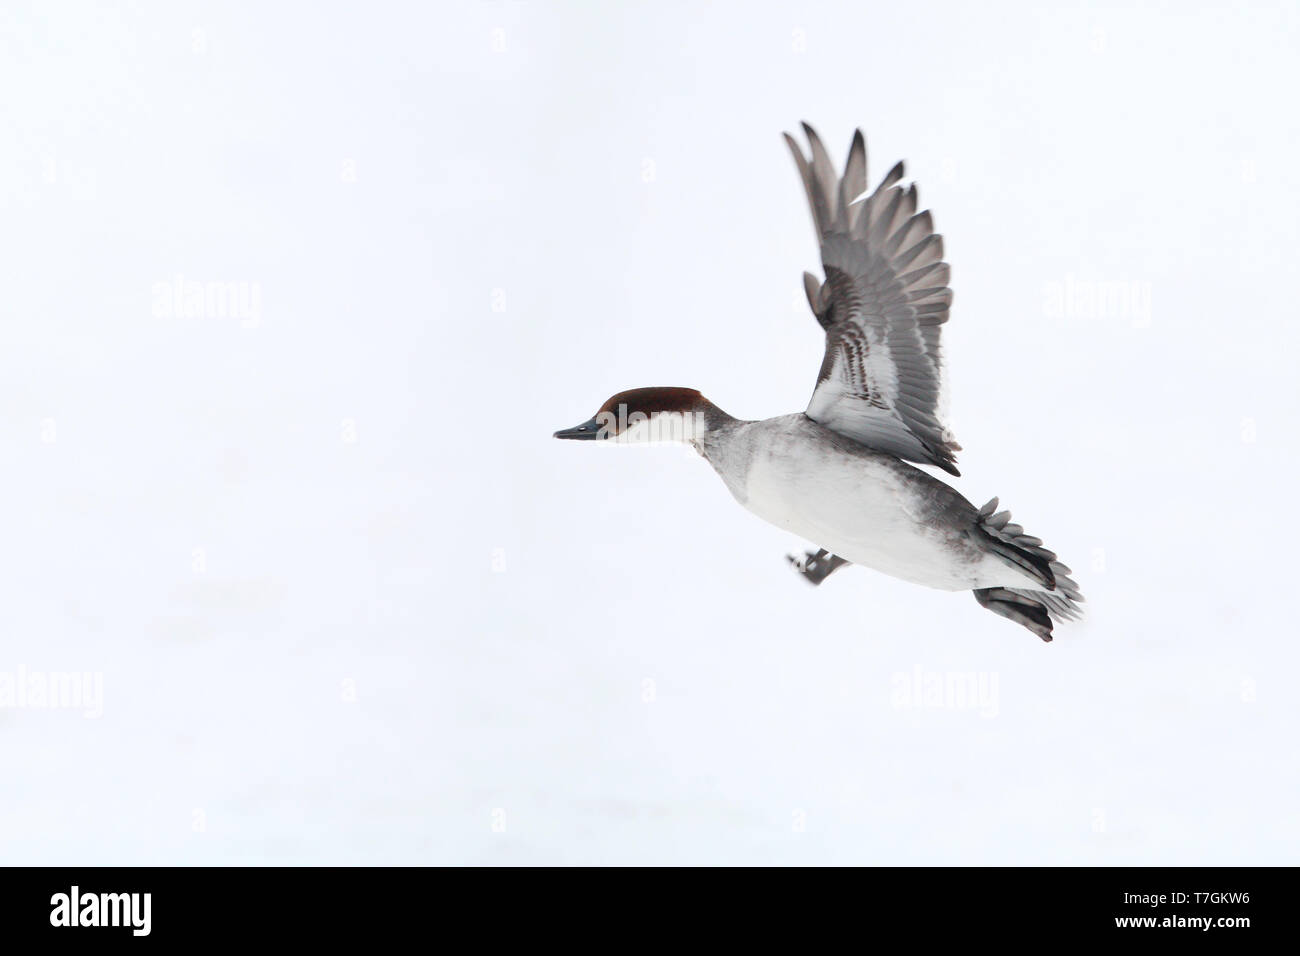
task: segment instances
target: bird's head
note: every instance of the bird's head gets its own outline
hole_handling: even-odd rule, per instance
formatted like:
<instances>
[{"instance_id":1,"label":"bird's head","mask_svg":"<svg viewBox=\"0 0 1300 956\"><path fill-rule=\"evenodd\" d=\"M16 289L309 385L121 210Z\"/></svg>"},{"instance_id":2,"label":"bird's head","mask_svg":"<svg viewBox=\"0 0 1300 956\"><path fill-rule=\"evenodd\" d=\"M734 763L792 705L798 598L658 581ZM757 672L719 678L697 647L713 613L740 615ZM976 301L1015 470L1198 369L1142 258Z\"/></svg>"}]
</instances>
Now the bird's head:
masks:
<instances>
[{"instance_id":1,"label":"bird's head","mask_svg":"<svg viewBox=\"0 0 1300 956\"><path fill-rule=\"evenodd\" d=\"M692 443L702 437L722 413L697 390L678 387L648 387L619 392L608 399L591 419L576 426L555 432L554 438L577 440L606 440L624 443L638 443L671 441Z\"/></svg>"}]
</instances>

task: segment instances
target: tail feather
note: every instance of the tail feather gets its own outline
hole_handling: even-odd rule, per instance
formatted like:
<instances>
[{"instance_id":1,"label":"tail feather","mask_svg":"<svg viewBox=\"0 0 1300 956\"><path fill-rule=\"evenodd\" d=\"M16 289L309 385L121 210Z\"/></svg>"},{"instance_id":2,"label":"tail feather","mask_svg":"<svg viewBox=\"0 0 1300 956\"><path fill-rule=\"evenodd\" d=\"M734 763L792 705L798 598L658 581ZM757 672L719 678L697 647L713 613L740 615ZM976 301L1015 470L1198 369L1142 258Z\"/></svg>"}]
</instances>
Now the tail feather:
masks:
<instances>
[{"instance_id":1,"label":"tail feather","mask_svg":"<svg viewBox=\"0 0 1300 956\"><path fill-rule=\"evenodd\" d=\"M998 588L975 589L973 593L978 603L992 611L1027 628L1045 642L1052 641L1052 621L1047 609L1030 595L1043 592L1023 592L1016 589Z\"/></svg>"},{"instance_id":2,"label":"tail feather","mask_svg":"<svg viewBox=\"0 0 1300 956\"><path fill-rule=\"evenodd\" d=\"M1024 571L1043 585L1042 589L1011 587L979 589L974 592L977 601L983 606L1026 627L1046 642L1052 640L1052 621L1073 621L1081 618L1084 598L1070 568L1058 560L1055 553L1043 547L1041 539L1027 534L1019 524L1010 523L1010 511L997 511L998 501L996 497L980 509L977 527L986 538L992 551L1008 563Z\"/></svg>"}]
</instances>

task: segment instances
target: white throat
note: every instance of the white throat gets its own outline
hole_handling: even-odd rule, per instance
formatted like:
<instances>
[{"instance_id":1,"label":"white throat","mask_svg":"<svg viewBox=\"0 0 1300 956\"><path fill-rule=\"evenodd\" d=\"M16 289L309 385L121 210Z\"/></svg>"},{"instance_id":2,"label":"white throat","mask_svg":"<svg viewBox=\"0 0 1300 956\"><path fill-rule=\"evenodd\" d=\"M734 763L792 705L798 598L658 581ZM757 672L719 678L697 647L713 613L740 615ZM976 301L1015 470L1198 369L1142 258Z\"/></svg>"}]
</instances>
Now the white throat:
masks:
<instances>
[{"instance_id":1,"label":"white throat","mask_svg":"<svg viewBox=\"0 0 1300 956\"><path fill-rule=\"evenodd\" d=\"M683 443L697 445L708 431L705 412L701 411L687 412L657 412L647 415L635 411L621 420L617 420L613 413L603 413L611 419L608 423L598 418L598 423L614 432L611 441L626 444Z\"/></svg>"}]
</instances>

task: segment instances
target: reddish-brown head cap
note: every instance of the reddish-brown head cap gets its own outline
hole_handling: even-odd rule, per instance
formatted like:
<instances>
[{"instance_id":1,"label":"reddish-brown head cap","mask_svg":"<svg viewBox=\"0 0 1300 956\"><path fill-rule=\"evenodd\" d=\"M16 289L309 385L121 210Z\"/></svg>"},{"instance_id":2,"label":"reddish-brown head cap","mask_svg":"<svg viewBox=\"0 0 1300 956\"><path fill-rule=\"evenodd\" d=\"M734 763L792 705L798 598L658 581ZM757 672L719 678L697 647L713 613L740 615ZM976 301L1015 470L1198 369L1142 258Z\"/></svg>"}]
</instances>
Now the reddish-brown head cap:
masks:
<instances>
[{"instance_id":1,"label":"reddish-brown head cap","mask_svg":"<svg viewBox=\"0 0 1300 956\"><path fill-rule=\"evenodd\" d=\"M671 416L675 422L686 422L685 428L678 434L685 438L694 437L700 428L706 428L719 410L697 390L679 387L648 387L622 391L609 398L601 407L593 418L583 424L556 432L554 438L585 440L616 438L638 424L663 421L662 416Z\"/></svg>"}]
</instances>

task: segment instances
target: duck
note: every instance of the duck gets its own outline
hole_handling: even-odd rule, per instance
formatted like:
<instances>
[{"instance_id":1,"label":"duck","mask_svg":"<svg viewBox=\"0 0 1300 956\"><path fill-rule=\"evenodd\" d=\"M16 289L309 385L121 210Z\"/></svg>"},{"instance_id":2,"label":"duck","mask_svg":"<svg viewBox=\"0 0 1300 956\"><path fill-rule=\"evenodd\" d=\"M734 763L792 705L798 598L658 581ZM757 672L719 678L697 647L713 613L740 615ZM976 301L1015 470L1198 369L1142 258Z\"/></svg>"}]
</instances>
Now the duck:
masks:
<instances>
[{"instance_id":1,"label":"duck","mask_svg":"<svg viewBox=\"0 0 1300 956\"><path fill-rule=\"evenodd\" d=\"M866 139L855 130L843 171L838 172L817 132L805 121L808 154L790 133L785 134L808 200L822 260L823 278L804 272L803 285L810 310L824 333L825 349L811 398L804 411L760 420L735 419L694 388L655 386L624 390L607 399L588 421L554 432L555 439L622 443L675 442L688 444L712 466L736 501L758 517L815 545L801 556L787 556L795 571L815 587L846 566L858 565L934 590L972 592L978 604L1051 643L1055 624L1081 618L1083 597L1069 567L992 500L978 508L953 487L923 467L959 477L956 454L962 448L942 420L946 399L941 334L953 304L949 267L929 210L920 210L916 183L904 184L904 163L895 164L873 190L868 190Z\"/></svg>"}]
</instances>

